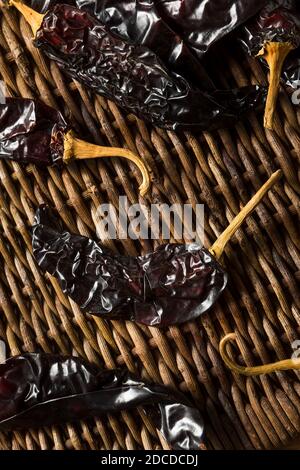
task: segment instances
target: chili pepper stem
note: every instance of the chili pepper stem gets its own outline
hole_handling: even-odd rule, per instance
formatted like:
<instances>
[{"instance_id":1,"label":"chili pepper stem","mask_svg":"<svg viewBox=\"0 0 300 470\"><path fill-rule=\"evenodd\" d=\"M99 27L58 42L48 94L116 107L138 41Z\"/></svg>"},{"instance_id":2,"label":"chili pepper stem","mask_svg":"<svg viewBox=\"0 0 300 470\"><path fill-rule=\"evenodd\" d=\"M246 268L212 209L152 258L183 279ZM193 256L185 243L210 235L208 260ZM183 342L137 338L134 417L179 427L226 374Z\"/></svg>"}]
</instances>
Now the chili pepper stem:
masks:
<instances>
[{"instance_id":1,"label":"chili pepper stem","mask_svg":"<svg viewBox=\"0 0 300 470\"><path fill-rule=\"evenodd\" d=\"M42 24L44 16L44 15L37 12L23 3L21 0L9 0L9 5L11 5L18 9L30 25L35 36L37 32L40 28Z\"/></svg>"},{"instance_id":2,"label":"chili pepper stem","mask_svg":"<svg viewBox=\"0 0 300 470\"><path fill-rule=\"evenodd\" d=\"M230 333L223 338L220 342L219 347L220 354L224 362L228 368L237 373L242 375L249 376L255 376L265 374L269 374L277 371L281 371L293 369L300 369L300 358L284 360L260 366L253 367L249 367L241 366L235 363L229 356L227 352L227 345L231 342L236 342L236 337L235 333Z\"/></svg>"},{"instance_id":3,"label":"chili pepper stem","mask_svg":"<svg viewBox=\"0 0 300 470\"><path fill-rule=\"evenodd\" d=\"M67 164L74 159L78 160L87 159L109 157L121 157L130 160L138 167L142 174L143 180L139 188L141 196L143 196L148 192L150 185L150 178L148 170L144 162L139 157L129 150L121 148L109 147L105 147L92 144L76 138L73 132L69 131L65 136L63 161Z\"/></svg>"},{"instance_id":4,"label":"chili pepper stem","mask_svg":"<svg viewBox=\"0 0 300 470\"><path fill-rule=\"evenodd\" d=\"M265 195L272 187L282 176L282 172L283 171L279 170L273 173L269 179L260 189L253 197L233 220L212 246L209 251L217 258L215 259L220 259L227 244L231 238L245 220L261 201Z\"/></svg>"},{"instance_id":5,"label":"chili pepper stem","mask_svg":"<svg viewBox=\"0 0 300 470\"><path fill-rule=\"evenodd\" d=\"M270 69L269 80L269 89L266 104L264 119L264 128L273 129L274 125L274 116L276 104L279 92L281 74L284 62L289 53L295 48L292 43L286 42L267 42L258 54L258 56L264 57Z\"/></svg>"}]
</instances>

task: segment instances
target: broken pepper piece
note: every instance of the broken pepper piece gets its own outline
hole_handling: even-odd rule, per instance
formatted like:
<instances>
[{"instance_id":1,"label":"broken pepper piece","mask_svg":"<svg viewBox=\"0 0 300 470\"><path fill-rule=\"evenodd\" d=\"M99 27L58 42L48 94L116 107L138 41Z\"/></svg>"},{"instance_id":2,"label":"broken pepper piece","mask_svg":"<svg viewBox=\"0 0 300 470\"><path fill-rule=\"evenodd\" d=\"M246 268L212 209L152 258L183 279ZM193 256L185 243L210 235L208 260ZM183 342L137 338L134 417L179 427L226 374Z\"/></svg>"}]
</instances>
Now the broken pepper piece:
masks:
<instances>
[{"instance_id":1,"label":"broken pepper piece","mask_svg":"<svg viewBox=\"0 0 300 470\"><path fill-rule=\"evenodd\" d=\"M270 69L269 84L269 90L266 105L264 123L266 128L273 129L275 108L279 90L281 76L284 63L289 53L300 46L300 5L298 0L271 0L267 4L258 15L243 26L240 32L242 44L251 55L260 57L266 61Z\"/></svg>"},{"instance_id":2,"label":"broken pepper piece","mask_svg":"<svg viewBox=\"0 0 300 470\"><path fill-rule=\"evenodd\" d=\"M181 393L172 391L163 385L149 384L129 373L126 369L106 370L100 371L84 359L76 357L64 357L56 355L33 353L28 353L21 356L11 357L4 363L0 365L0 432L4 432L65 423L98 416L123 410L135 409L139 406L144 406L154 412L155 423L163 436L173 449L182 450L199 450L203 442L204 424L200 411L193 406Z\"/></svg>"},{"instance_id":3,"label":"broken pepper piece","mask_svg":"<svg viewBox=\"0 0 300 470\"><path fill-rule=\"evenodd\" d=\"M163 327L188 321L194 319L212 307L227 284L227 275L218 261L221 257L227 243L249 213L253 211L266 193L281 176L279 169L248 203L214 244L209 251L197 244L173 244L161 245L152 253L136 257L132 257L116 255L98 242L79 235L73 235L65 230L54 212L46 206L41 206L37 211L32 233L32 243L34 256L40 268L57 278L64 293L74 300L84 312L114 319L131 320L151 326Z\"/></svg>"},{"instance_id":4,"label":"broken pepper piece","mask_svg":"<svg viewBox=\"0 0 300 470\"><path fill-rule=\"evenodd\" d=\"M143 161L129 150L120 148L98 146L81 140L77 138L60 112L37 100L18 98L6 98L4 103L0 103L0 158L11 159L23 163L33 163L41 166L67 164L73 160L107 157L123 157L135 163L142 173L143 181L139 189L142 196L149 190L150 182L149 173Z\"/></svg>"}]
</instances>

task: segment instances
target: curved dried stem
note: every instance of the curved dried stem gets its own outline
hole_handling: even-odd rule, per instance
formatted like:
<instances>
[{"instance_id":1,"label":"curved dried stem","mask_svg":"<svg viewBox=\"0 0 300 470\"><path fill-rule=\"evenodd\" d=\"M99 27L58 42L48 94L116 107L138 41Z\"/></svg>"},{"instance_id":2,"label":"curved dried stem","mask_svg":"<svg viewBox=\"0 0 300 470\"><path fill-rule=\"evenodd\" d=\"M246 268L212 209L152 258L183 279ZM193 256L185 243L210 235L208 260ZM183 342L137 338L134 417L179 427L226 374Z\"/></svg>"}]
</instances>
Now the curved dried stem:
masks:
<instances>
[{"instance_id":1,"label":"curved dried stem","mask_svg":"<svg viewBox=\"0 0 300 470\"><path fill-rule=\"evenodd\" d=\"M34 36L35 36L37 32L40 28L42 24L44 16L44 15L37 12L23 3L21 0L9 0L9 5L13 6L20 11L26 20L30 25L32 29Z\"/></svg>"},{"instance_id":2,"label":"curved dried stem","mask_svg":"<svg viewBox=\"0 0 300 470\"><path fill-rule=\"evenodd\" d=\"M266 104L264 120L264 128L273 129L274 123L274 115L279 91L281 74L284 62L289 53L295 48L292 43L286 42L282 43L278 42L267 42L258 54L258 56L264 57L270 69L269 80L269 89Z\"/></svg>"},{"instance_id":3,"label":"curved dried stem","mask_svg":"<svg viewBox=\"0 0 300 470\"><path fill-rule=\"evenodd\" d=\"M227 352L227 347L230 342L236 342L236 337L235 333L230 333L223 338L220 342L219 347L220 354L226 366L234 372L242 375L249 376L255 376L265 374L269 374L277 371L281 371L295 369L300 369L300 358L284 360L260 366L253 367L249 367L241 366L235 363L229 356Z\"/></svg>"},{"instance_id":4,"label":"curved dried stem","mask_svg":"<svg viewBox=\"0 0 300 470\"><path fill-rule=\"evenodd\" d=\"M266 194L272 187L282 176L282 172L283 171L279 170L273 173L269 179L260 189L240 212L233 220L212 246L209 251L217 258L215 259L220 259L227 244L234 234L242 224L244 221L256 207L261 201Z\"/></svg>"},{"instance_id":5,"label":"curved dried stem","mask_svg":"<svg viewBox=\"0 0 300 470\"><path fill-rule=\"evenodd\" d=\"M147 193L150 187L150 178L148 170L144 162L139 157L129 150L121 148L109 147L105 147L92 144L76 138L73 132L69 131L65 136L64 145L64 150L63 161L67 164L72 160L76 159L76 160L97 158L114 157L119 157L127 159L133 162L138 167L142 174L143 181L139 188L140 193L143 197Z\"/></svg>"}]
</instances>

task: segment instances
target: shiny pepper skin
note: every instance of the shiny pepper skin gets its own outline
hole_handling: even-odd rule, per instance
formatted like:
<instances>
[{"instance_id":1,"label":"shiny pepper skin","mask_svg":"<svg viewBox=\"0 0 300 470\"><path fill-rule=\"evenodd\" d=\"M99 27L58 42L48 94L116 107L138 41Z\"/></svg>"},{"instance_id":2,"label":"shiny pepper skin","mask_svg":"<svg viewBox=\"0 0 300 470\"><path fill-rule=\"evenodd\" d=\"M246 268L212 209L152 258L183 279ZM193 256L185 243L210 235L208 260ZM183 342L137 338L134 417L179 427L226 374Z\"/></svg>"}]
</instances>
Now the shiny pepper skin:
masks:
<instances>
[{"instance_id":1,"label":"shiny pepper skin","mask_svg":"<svg viewBox=\"0 0 300 470\"><path fill-rule=\"evenodd\" d=\"M113 319L117 318L134 321L148 325L161 327L184 322L194 319L212 307L227 284L227 275L221 266L207 250L196 244L169 244L160 246L153 252L143 256L133 257L116 255L96 241L65 231L55 213L46 206L41 206L37 212L32 233L33 252L40 268L57 278L64 292L74 300L84 312Z\"/></svg>"},{"instance_id":2,"label":"shiny pepper skin","mask_svg":"<svg viewBox=\"0 0 300 470\"><path fill-rule=\"evenodd\" d=\"M65 357L57 355L36 353L27 353L21 356L11 357L4 363L0 365L0 432L12 431L60 424L130 409L134 410L139 406L150 408L158 428L173 449L182 450L197 450L203 440L204 423L200 412L180 393L175 393L161 385L149 384L129 373L126 369L106 370L100 371L85 360L78 357Z\"/></svg>"},{"instance_id":3,"label":"shiny pepper skin","mask_svg":"<svg viewBox=\"0 0 300 470\"><path fill-rule=\"evenodd\" d=\"M64 134L68 131L68 126L60 112L46 105L40 101L31 99L15 98L6 98L4 103L0 103L0 158L16 160L20 163L33 163L40 166L45 166L55 164L62 163L64 148Z\"/></svg>"},{"instance_id":4,"label":"shiny pepper skin","mask_svg":"<svg viewBox=\"0 0 300 470\"><path fill-rule=\"evenodd\" d=\"M192 86L184 77L170 71L155 53L143 45L138 45L127 42L112 33L108 27L86 12L67 5L57 5L44 16L43 23L36 36L35 45L40 48L67 73L94 91L115 102L129 113L133 113L159 127L174 130L210 130L231 125L250 111L257 108L264 102L265 91L255 86L245 87L240 89L208 92Z\"/></svg>"}]
</instances>

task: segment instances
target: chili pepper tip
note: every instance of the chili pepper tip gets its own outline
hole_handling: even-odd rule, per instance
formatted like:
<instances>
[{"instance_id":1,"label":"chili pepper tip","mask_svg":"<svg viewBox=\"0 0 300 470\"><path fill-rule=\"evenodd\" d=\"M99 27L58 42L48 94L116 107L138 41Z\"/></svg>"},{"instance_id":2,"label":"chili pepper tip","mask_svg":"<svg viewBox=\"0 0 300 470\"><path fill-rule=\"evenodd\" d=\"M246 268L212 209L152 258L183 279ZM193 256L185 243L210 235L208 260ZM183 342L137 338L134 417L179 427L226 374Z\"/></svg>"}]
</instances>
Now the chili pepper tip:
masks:
<instances>
[{"instance_id":1,"label":"chili pepper tip","mask_svg":"<svg viewBox=\"0 0 300 470\"><path fill-rule=\"evenodd\" d=\"M23 3L21 0L9 0L9 6L13 6L23 15L26 20L30 25L35 36L37 32L40 28L42 24L44 16L44 15L39 13Z\"/></svg>"},{"instance_id":2,"label":"chili pepper tip","mask_svg":"<svg viewBox=\"0 0 300 470\"><path fill-rule=\"evenodd\" d=\"M227 350L228 343L232 342L236 342L236 333L230 333L225 336L220 342L219 347L219 351L222 358L227 367L234 372L241 375L250 376L248 377L254 376L273 373L273 372L294 369L300 369L300 358L284 360L264 365L258 366L253 367L241 366L235 363L229 356Z\"/></svg>"},{"instance_id":3,"label":"chili pepper tip","mask_svg":"<svg viewBox=\"0 0 300 470\"><path fill-rule=\"evenodd\" d=\"M282 170L277 170L259 190L240 212L233 220L212 246L209 251L217 258L215 259L220 259L227 244L231 238L242 224L244 221L256 207L261 201L264 196L281 177L282 175Z\"/></svg>"}]
</instances>

